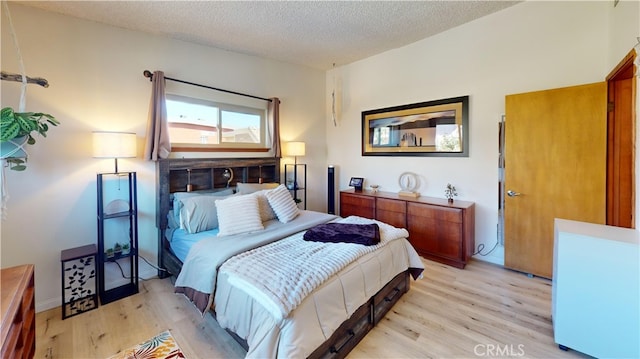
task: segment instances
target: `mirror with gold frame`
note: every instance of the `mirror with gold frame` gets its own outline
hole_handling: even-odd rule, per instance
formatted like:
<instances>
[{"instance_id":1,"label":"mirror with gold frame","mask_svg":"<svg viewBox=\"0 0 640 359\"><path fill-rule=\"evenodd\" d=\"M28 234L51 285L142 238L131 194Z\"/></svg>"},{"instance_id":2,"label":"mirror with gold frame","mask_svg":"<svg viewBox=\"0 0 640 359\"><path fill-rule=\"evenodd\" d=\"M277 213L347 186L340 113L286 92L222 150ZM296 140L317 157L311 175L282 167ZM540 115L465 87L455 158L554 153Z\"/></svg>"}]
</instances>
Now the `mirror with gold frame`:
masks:
<instances>
[{"instance_id":1,"label":"mirror with gold frame","mask_svg":"<svg viewBox=\"0 0 640 359\"><path fill-rule=\"evenodd\" d=\"M366 111L362 112L362 156L439 156L468 157L469 145L468 108L469 96L458 97Z\"/></svg>"}]
</instances>

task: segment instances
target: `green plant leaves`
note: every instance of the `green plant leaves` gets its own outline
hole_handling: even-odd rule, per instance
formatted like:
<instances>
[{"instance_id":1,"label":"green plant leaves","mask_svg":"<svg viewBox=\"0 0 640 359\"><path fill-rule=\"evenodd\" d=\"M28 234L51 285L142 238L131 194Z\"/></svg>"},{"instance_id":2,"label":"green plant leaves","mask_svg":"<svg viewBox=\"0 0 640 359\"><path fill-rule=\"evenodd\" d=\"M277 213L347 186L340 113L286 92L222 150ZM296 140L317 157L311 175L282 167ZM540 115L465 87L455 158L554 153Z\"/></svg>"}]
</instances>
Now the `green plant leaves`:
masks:
<instances>
[{"instance_id":1,"label":"green plant leaves","mask_svg":"<svg viewBox=\"0 0 640 359\"><path fill-rule=\"evenodd\" d=\"M22 159L18 158L9 158L5 160L10 164L10 169L16 171L24 171L26 168L26 161Z\"/></svg>"},{"instance_id":2,"label":"green plant leaves","mask_svg":"<svg viewBox=\"0 0 640 359\"><path fill-rule=\"evenodd\" d=\"M19 137L28 136L27 144L32 145L36 143L36 139L32 136L34 131L45 137L50 125L55 126L61 123L50 114L31 112L15 112L11 107L5 107L0 110L0 142L7 142ZM6 160L11 164L10 169L20 171L26 169L26 162L20 159L14 158L10 158Z\"/></svg>"},{"instance_id":3,"label":"green plant leaves","mask_svg":"<svg viewBox=\"0 0 640 359\"><path fill-rule=\"evenodd\" d=\"M13 122L8 125L8 127L2 129L2 133L0 136L0 141L4 142L14 138L18 137L18 133L20 132L20 126L17 122Z\"/></svg>"},{"instance_id":4,"label":"green plant leaves","mask_svg":"<svg viewBox=\"0 0 640 359\"><path fill-rule=\"evenodd\" d=\"M0 139L3 142L10 140L17 137L29 136L29 144L35 144L35 139L30 133L34 131L45 137L50 125L57 126L60 122L51 115L50 114L30 112L15 112L9 106L0 111L1 116L0 125L2 132Z\"/></svg>"}]
</instances>

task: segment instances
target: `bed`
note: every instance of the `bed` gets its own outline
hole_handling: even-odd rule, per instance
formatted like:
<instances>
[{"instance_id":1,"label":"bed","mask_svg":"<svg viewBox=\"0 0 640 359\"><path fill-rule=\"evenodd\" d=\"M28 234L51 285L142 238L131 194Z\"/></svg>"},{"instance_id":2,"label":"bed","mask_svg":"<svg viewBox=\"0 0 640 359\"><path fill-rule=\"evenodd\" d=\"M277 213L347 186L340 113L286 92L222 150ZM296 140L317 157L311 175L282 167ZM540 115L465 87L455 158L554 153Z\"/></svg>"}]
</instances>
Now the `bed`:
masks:
<instances>
[{"instance_id":1,"label":"bed","mask_svg":"<svg viewBox=\"0 0 640 359\"><path fill-rule=\"evenodd\" d=\"M166 159L157 163L157 223L159 230L159 265L176 277L176 292L185 294L201 312L210 310L216 319L247 351L247 357L344 357L370 331L409 288L409 276L418 277L423 269L422 263L406 238L406 230L357 217L342 218L322 213L300 210L284 224L280 219L288 216L272 201L275 218L262 221L262 229L248 232L228 233L227 214L230 208L245 215L252 206L260 207L257 201L237 209L228 203L246 202L259 195L245 195L248 186L272 199L287 188L278 185L280 168L279 160L274 158L246 158L242 159ZM220 227L187 234L175 221L186 221L175 216L175 206L189 206L187 202L176 205L175 198L182 196L200 196L205 197L224 197L216 202ZM379 237L377 244L365 246L348 243L327 243L323 240L307 240L321 229L372 226ZM324 262L342 261L334 272L324 273ZM261 288L265 282L282 283L283 287ZM183 243L194 242L182 248L174 242L182 236ZM233 195L233 188L240 189L243 195ZM295 282L290 277L291 273L295 273ZM189 230L189 224L179 223ZM191 191L185 194L188 185Z\"/></svg>"}]
</instances>

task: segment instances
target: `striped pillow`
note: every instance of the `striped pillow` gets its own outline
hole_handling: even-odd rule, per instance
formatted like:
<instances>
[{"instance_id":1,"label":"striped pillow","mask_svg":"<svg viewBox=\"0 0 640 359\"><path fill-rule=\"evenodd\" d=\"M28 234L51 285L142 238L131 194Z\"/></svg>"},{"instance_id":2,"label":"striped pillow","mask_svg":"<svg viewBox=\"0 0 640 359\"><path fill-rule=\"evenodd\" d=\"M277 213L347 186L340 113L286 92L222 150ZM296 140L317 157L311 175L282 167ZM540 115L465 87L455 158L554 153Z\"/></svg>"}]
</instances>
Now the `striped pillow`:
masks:
<instances>
[{"instance_id":1,"label":"striped pillow","mask_svg":"<svg viewBox=\"0 0 640 359\"><path fill-rule=\"evenodd\" d=\"M284 185L279 185L278 187L265 193L269 204L276 214L279 221L283 223L290 222L300 213L296 203L294 201L289 192Z\"/></svg>"},{"instance_id":2,"label":"striped pillow","mask_svg":"<svg viewBox=\"0 0 640 359\"><path fill-rule=\"evenodd\" d=\"M232 196L222 200L216 200L215 202L217 209L219 228L218 236L223 236L258 231L264 229L260 216L257 196L251 195L240 195L238 196Z\"/></svg>"},{"instance_id":3,"label":"striped pillow","mask_svg":"<svg viewBox=\"0 0 640 359\"><path fill-rule=\"evenodd\" d=\"M271 207L266 196L266 193L272 190L262 190L260 191L254 192L250 195L256 196L258 200L258 206L262 222L264 222L275 219L277 217L275 213Z\"/></svg>"}]
</instances>

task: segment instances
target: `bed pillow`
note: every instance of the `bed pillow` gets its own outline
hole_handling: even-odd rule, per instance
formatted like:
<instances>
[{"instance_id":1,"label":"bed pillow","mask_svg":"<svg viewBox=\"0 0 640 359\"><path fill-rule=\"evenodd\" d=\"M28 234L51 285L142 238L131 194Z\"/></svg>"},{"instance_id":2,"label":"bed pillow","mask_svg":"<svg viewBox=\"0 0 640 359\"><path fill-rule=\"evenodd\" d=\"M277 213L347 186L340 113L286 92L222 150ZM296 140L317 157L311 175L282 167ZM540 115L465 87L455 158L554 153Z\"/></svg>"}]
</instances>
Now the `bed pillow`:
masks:
<instances>
[{"instance_id":1,"label":"bed pillow","mask_svg":"<svg viewBox=\"0 0 640 359\"><path fill-rule=\"evenodd\" d=\"M284 185L279 185L279 186L265 194L271 207L274 211L279 221L283 223L291 222L299 213L299 208Z\"/></svg>"},{"instance_id":2,"label":"bed pillow","mask_svg":"<svg viewBox=\"0 0 640 359\"><path fill-rule=\"evenodd\" d=\"M170 228L175 229L180 228L179 223L179 214L175 215L173 210L169 210L168 214L167 215L167 224L168 228Z\"/></svg>"},{"instance_id":3,"label":"bed pillow","mask_svg":"<svg viewBox=\"0 0 640 359\"><path fill-rule=\"evenodd\" d=\"M258 206L262 223L270 220L276 219L277 217L274 211L271 207L266 196L267 191L268 192L272 190L263 190L252 193L252 195L256 196L258 200Z\"/></svg>"},{"instance_id":4,"label":"bed pillow","mask_svg":"<svg viewBox=\"0 0 640 359\"><path fill-rule=\"evenodd\" d=\"M243 233L247 233L257 231L264 229L260 216L257 196L251 195L239 195L237 196L231 196L225 199L216 201L217 213L219 228L218 236L224 236Z\"/></svg>"},{"instance_id":5,"label":"bed pillow","mask_svg":"<svg viewBox=\"0 0 640 359\"><path fill-rule=\"evenodd\" d=\"M181 222L180 216L181 214L182 203L184 199L193 197L198 196L226 196L234 194L233 189L214 189L210 190L187 192L176 192L171 194L173 202L173 210L175 222L176 223L180 224Z\"/></svg>"},{"instance_id":6,"label":"bed pillow","mask_svg":"<svg viewBox=\"0 0 640 359\"><path fill-rule=\"evenodd\" d=\"M277 187L279 183L237 183L236 186L237 192L241 194L250 194L258 191L265 190L273 189Z\"/></svg>"},{"instance_id":7,"label":"bed pillow","mask_svg":"<svg viewBox=\"0 0 640 359\"><path fill-rule=\"evenodd\" d=\"M182 199L182 205L180 211L180 227L191 234L213 229L218 227L218 221L217 214L216 201L230 196L193 196Z\"/></svg>"}]
</instances>

